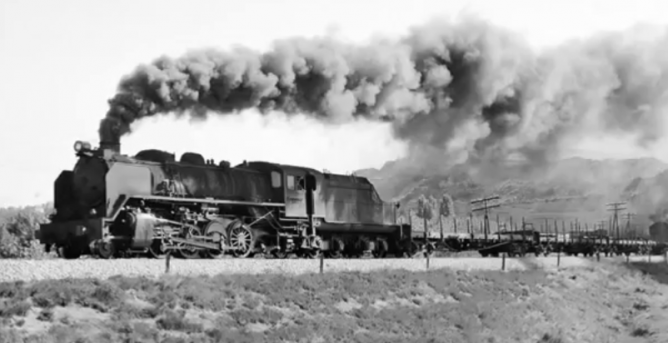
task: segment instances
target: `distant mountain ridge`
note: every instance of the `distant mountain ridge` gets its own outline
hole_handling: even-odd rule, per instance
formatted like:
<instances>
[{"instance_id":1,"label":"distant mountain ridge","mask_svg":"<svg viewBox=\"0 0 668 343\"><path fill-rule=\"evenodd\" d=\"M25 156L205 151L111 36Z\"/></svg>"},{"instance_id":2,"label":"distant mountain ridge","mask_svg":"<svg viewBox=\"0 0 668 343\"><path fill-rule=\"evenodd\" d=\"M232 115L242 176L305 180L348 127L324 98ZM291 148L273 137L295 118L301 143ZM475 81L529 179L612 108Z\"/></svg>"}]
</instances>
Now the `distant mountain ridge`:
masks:
<instances>
[{"instance_id":1,"label":"distant mountain ridge","mask_svg":"<svg viewBox=\"0 0 668 343\"><path fill-rule=\"evenodd\" d=\"M439 198L445 193L449 194L455 201L456 212L462 213L470 210L470 200L494 194L501 196L504 204L563 203L564 210L572 211L595 212L605 215L605 203L615 201L629 201L629 208L644 213L654 212L657 199L668 193L668 164L653 158L645 158L614 160L597 160L574 157L560 160L540 168L529 168L526 164L520 163L486 168L469 166L464 164L455 165L445 170L421 170L406 160L389 161L380 169L371 168L355 171L356 175L367 177L375 185L382 199L402 202L402 206L414 207L417 199L422 194Z\"/></svg>"}]
</instances>

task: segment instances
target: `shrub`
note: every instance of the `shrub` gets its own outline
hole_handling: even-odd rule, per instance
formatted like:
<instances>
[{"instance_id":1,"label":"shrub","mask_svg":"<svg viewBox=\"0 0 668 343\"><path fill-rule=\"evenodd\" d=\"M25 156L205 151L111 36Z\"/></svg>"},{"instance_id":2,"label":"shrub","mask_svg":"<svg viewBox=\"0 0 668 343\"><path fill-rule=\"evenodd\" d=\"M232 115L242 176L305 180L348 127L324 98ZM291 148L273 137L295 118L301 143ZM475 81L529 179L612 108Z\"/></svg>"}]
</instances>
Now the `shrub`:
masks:
<instances>
[{"instance_id":1,"label":"shrub","mask_svg":"<svg viewBox=\"0 0 668 343\"><path fill-rule=\"evenodd\" d=\"M0 208L0 258L42 259L45 258L51 258L55 256L55 252L47 253L44 251L44 247L35 237L35 233L40 223L48 222L48 214L52 212L52 208L50 204L45 205L20 208Z\"/></svg>"}]
</instances>

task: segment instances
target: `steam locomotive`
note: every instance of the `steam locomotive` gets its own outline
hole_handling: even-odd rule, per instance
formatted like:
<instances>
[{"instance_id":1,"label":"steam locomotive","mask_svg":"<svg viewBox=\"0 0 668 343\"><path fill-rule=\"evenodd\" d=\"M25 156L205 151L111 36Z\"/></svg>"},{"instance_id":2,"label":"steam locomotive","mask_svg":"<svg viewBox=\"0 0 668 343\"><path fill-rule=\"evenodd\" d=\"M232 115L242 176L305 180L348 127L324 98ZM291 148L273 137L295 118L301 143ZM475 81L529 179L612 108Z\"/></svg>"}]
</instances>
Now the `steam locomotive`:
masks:
<instances>
[{"instance_id":1,"label":"steam locomotive","mask_svg":"<svg viewBox=\"0 0 668 343\"><path fill-rule=\"evenodd\" d=\"M397 223L398 205L381 200L375 188L365 177L322 173L313 169L259 161L242 163L232 168L226 160L216 164L197 153L187 152L177 162L174 154L159 150L144 150L131 157L120 153L120 144L102 143L94 150L88 142L76 141L74 148L78 160L73 170L63 170L54 183L54 212L49 223L40 225L38 236L47 252L55 248L60 256L67 259L76 259L83 255L109 258L141 255L158 259L168 252L183 258L215 258L225 254L243 258L259 254L282 259L292 254L302 258L311 258L321 253L328 257L356 257L369 253L376 257L408 255L413 248L410 225Z\"/></svg>"}]
</instances>

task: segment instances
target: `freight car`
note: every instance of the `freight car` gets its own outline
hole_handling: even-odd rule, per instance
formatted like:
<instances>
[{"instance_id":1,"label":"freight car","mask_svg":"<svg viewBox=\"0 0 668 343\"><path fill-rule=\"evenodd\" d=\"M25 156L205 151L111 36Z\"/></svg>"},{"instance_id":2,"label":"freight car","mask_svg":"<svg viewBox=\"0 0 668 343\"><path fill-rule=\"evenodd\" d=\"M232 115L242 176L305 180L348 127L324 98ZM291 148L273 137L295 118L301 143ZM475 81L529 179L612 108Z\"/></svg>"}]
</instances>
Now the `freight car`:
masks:
<instances>
[{"instance_id":1,"label":"freight car","mask_svg":"<svg viewBox=\"0 0 668 343\"><path fill-rule=\"evenodd\" d=\"M47 251L55 247L62 258L73 259L85 255L107 258L142 255L157 258L169 252L184 258L213 258L226 254L238 257L250 257L259 253L272 257L285 258L292 253L307 259L322 253L329 257L355 257L366 253L377 257L410 255L413 248L410 225L396 223L397 204L382 201L373 185L366 178L320 172L313 169L266 162L245 162L234 167L224 160L217 164L196 153L184 153L178 162L173 154L158 150L144 150L131 157L120 153L120 144L102 144L94 150L89 143L79 141L74 144L78 160L73 169L62 171L54 183L54 213L49 223L40 225L38 236Z\"/></svg>"}]
</instances>

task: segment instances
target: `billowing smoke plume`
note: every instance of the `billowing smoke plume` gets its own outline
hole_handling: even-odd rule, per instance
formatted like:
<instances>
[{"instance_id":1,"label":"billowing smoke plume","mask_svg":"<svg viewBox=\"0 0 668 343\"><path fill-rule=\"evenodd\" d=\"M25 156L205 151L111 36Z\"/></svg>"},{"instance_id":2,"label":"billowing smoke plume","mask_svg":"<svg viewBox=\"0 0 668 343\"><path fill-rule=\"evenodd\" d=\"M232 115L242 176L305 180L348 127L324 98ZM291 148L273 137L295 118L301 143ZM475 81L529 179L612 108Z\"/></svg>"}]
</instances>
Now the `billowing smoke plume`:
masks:
<instances>
[{"instance_id":1,"label":"billowing smoke plume","mask_svg":"<svg viewBox=\"0 0 668 343\"><path fill-rule=\"evenodd\" d=\"M412 29L406 37L392 41L375 41L366 45L353 45L326 38L278 40L269 52L256 52L242 47L227 51L204 50L191 52L177 59L162 57L147 65L142 65L122 80L100 127L101 141L116 142L130 131L131 124L144 117L172 113L200 116L235 113L245 109L256 109L264 113L276 111L307 114L335 124L360 118L392 122L395 135L418 150L422 147L431 151L464 151L469 159L492 161L517 153L535 161L543 161L557 155L570 138L593 132L612 134L624 133L633 134L639 146L648 146L664 133L663 113L668 107L668 34L635 30L600 35L537 53L518 35L480 20L468 18L452 22L436 21Z\"/></svg>"}]
</instances>

